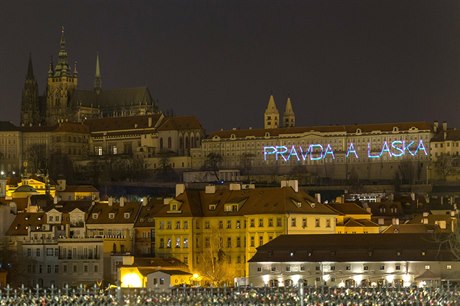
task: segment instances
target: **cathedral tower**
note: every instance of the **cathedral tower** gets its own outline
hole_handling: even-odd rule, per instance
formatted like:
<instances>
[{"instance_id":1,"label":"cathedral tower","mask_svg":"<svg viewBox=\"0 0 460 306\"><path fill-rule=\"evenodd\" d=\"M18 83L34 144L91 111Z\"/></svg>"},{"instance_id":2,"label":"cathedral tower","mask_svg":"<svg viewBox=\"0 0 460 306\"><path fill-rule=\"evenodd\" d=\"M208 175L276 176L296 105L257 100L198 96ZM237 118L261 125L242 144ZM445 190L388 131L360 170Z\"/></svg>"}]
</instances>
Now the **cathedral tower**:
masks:
<instances>
[{"instance_id":1,"label":"cathedral tower","mask_svg":"<svg viewBox=\"0 0 460 306\"><path fill-rule=\"evenodd\" d=\"M97 54L96 57L96 67L95 74L94 87L94 91L95 91L97 95L98 93L99 95L102 90L102 85L100 69L99 58L99 54Z\"/></svg>"},{"instance_id":2,"label":"cathedral tower","mask_svg":"<svg viewBox=\"0 0 460 306\"><path fill-rule=\"evenodd\" d=\"M295 125L295 114L293 110L290 96L289 95L286 102L285 111L283 117L283 127L294 127Z\"/></svg>"},{"instance_id":3,"label":"cathedral tower","mask_svg":"<svg viewBox=\"0 0 460 306\"><path fill-rule=\"evenodd\" d=\"M40 123L41 120L40 115L38 85L36 80L34 76L31 55L29 55L29 59L27 73L24 86L22 93L21 114L21 126L29 126L41 124Z\"/></svg>"},{"instance_id":4,"label":"cathedral tower","mask_svg":"<svg viewBox=\"0 0 460 306\"><path fill-rule=\"evenodd\" d=\"M271 94L269 98L269 101L266 109L264 115L264 128L267 129L278 128L279 126L279 112L276 106L273 94Z\"/></svg>"},{"instance_id":5,"label":"cathedral tower","mask_svg":"<svg viewBox=\"0 0 460 306\"><path fill-rule=\"evenodd\" d=\"M53 68L51 64L48 74L48 78L46 94L46 125L53 125L57 123L61 120L75 120L72 117L72 105L70 105L70 100L77 86L78 78L76 67L76 63L73 72L72 72L68 63L67 52L65 46L64 28L62 27L58 60L57 65Z\"/></svg>"}]
</instances>

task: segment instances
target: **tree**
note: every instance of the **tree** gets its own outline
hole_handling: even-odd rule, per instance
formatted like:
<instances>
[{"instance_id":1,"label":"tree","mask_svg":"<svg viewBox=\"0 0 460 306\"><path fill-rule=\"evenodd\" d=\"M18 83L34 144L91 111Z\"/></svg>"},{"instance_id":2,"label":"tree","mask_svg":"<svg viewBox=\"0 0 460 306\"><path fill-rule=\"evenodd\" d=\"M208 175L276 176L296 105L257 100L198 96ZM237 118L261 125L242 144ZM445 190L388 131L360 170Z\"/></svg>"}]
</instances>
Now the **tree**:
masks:
<instances>
[{"instance_id":1,"label":"tree","mask_svg":"<svg viewBox=\"0 0 460 306\"><path fill-rule=\"evenodd\" d=\"M22 284L24 284L27 279L27 269L26 269L28 265L34 263L35 260L31 258L25 258L20 250L17 245L12 243L7 237L0 238L0 260L1 268L7 270L8 274L8 283L14 287L18 287Z\"/></svg>"},{"instance_id":2,"label":"tree","mask_svg":"<svg viewBox=\"0 0 460 306\"><path fill-rule=\"evenodd\" d=\"M252 166L255 156L253 153L246 153L246 152L240 155L240 165L242 172L242 174L248 175L249 177L249 174L252 168Z\"/></svg>"},{"instance_id":3,"label":"tree","mask_svg":"<svg viewBox=\"0 0 460 306\"><path fill-rule=\"evenodd\" d=\"M47 174L48 170L48 162L47 149L45 144L32 144L26 152L26 159L28 162L28 166L32 173L36 173Z\"/></svg>"},{"instance_id":4,"label":"tree","mask_svg":"<svg viewBox=\"0 0 460 306\"><path fill-rule=\"evenodd\" d=\"M67 154L64 154L55 152L50 155L49 172L50 177L56 178L60 176L65 177L68 182L72 182L74 178L74 169L72 161Z\"/></svg>"},{"instance_id":5,"label":"tree","mask_svg":"<svg viewBox=\"0 0 460 306\"><path fill-rule=\"evenodd\" d=\"M435 171L440 175L443 180L446 180L449 175L452 175L458 173L458 171L457 167L459 162L459 158L445 153L441 153L437 158L434 164Z\"/></svg>"},{"instance_id":6,"label":"tree","mask_svg":"<svg viewBox=\"0 0 460 306\"><path fill-rule=\"evenodd\" d=\"M223 160L223 159L221 154L212 152L208 154L205 161L203 166L203 170L208 170L213 171L214 174L216 178L216 180L220 180L218 173L221 164Z\"/></svg>"},{"instance_id":7,"label":"tree","mask_svg":"<svg viewBox=\"0 0 460 306\"><path fill-rule=\"evenodd\" d=\"M452 221L453 222L454 222L452 231L450 233L446 234L436 235L434 239L438 244L439 242L439 248L447 247L448 251L449 250L456 260L460 260L460 227L459 227L457 222L457 218Z\"/></svg>"},{"instance_id":8,"label":"tree","mask_svg":"<svg viewBox=\"0 0 460 306\"><path fill-rule=\"evenodd\" d=\"M165 181L173 181L177 179L177 175L172 166L171 163L170 159L171 153L167 152L163 152L159 154L161 155L160 156L158 168L155 169L155 175L158 180Z\"/></svg>"},{"instance_id":9,"label":"tree","mask_svg":"<svg viewBox=\"0 0 460 306\"><path fill-rule=\"evenodd\" d=\"M225 283L232 283L234 274L233 276L231 265L229 262L228 257L224 249L224 235L223 230L213 227L208 233L203 234L204 246L201 256L201 264L198 268L201 274L210 281L211 285L215 287L221 286Z\"/></svg>"}]
</instances>

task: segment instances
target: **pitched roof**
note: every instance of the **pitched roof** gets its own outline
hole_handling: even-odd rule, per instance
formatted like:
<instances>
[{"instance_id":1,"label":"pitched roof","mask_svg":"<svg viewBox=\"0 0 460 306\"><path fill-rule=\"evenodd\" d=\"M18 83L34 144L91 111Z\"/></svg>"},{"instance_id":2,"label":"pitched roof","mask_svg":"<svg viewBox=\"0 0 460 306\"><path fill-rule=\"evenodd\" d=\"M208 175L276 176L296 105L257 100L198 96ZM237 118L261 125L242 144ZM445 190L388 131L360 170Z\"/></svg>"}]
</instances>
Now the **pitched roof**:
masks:
<instances>
[{"instance_id":1,"label":"pitched roof","mask_svg":"<svg viewBox=\"0 0 460 306\"><path fill-rule=\"evenodd\" d=\"M84 212L89 212L91 207L92 207L92 201L90 200L77 200L75 201L59 201L57 204L48 206L45 210L47 212L53 209L55 209L63 213L68 213L74 210L75 209L79 209Z\"/></svg>"},{"instance_id":2,"label":"pitched roof","mask_svg":"<svg viewBox=\"0 0 460 306\"><path fill-rule=\"evenodd\" d=\"M139 132L145 129L152 129L156 126L158 121L162 118L162 114L157 113L157 114L137 116L130 116L121 118L111 117L93 119L89 119L85 121L85 125L87 125L92 133L103 132L107 131L111 132L120 131L130 131L135 130ZM149 118L151 118L151 126L149 126Z\"/></svg>"},{"instance_id":3,"label":"pitched roof","mask_svg":"<svg viewBox=\"0 0 460 306\"><path fill-rule=\"evenodd\" d=\"M112 201L114 202L110 205L105 202L98 202L93 205L87 218L86 223L89 224L134 224L134 220L135 221L141 206L139 202L132 202L126 201L122 207L119 202ZM93 213L98 213L97 218L93 218ZM125 217L125 213L130 213L128 218ZM112 219L110 214L114 214L113 215Z\"/></svg>"},{"instance_id":4,"label":"pitched roof","mask_svg":"<svg viewBox=\"0 0 460 306\"><path fill-rule=\"evenodd\" d=\"M370 215L370 212L355 203L351 202L346 202L344 203L331 203L327 204L327 206L343 215L347 215L360 214Z\"/></svg>"},{"instance_id":5,"label":"pitched roof","mask_svg":"<svg viewBox=\"0 0 460 306\"><path fill-rule=\"evenodd\" d=\"M314 198L302 191L296 192L290 187L275 187L271 188L266 188L235 190L231 190L224 188L216 188L215 192L209 193L200 190L187 190L174 199L182 204L180 208L182 212L176 215L181 217L198 216L207 216L205 217L220 216L270 214L298 213L303 214L317 214L336 215L338 214L324 204L318 203ZM165 205L156 216L162 217L168 216L169 205ZM225 204L238 204L238 210L225 210Z\"/></svg>"},{"instance_id":6,"label":"pitched roof","mask_svg":"<svg viewBox=\"0 0 460 306\"><path fill-rule=\"evenodd\" d=\"M285 134L291 134L312 133L316 132L325 133L343 133L354 134L359 128L362 133L369 133L374 131L391 132L395 127L399 129L399 131L407 131L413 128L425 131L432 131L432 124L427 122L405 122L401 123L392 123L370 124L339 125L296 127L292 127L268 129L240 129L216 131L210 134L210 138L217 136L221 138L230 138L233 133L236 138L242 138L250 136L259 137L264 137L268 133L272 136L279 136Z\"/></svg>"},{"instance_id":7,"label":"pitched roof","mask_svg":"<svg viewBox=\"0 0 460 306\"><path fill-rule=\"evenodd\" d=\"M89 185L66 185L66 189L59 192L99 192L99 190L94 187L95 186Z\"/></svg>"},{"instance_id":8,"label":"pitched roof","mask_svg":"<svg viewBox=\"0 0 460 306\"><path fill-rule=\"evenodd\" d=\"M192 116L179 116L177 117L166 117L162 122L158 129L159 131L176 130L203 130L203 128L200 122L196 117Z\"/></svg>"},{"instance_id":9,"label":"pitched roof","mask_svg":"<svg viewBox=\"0 0 460 306\"><path fill-rule=\"evenodd\" d=\"M28 235L28 229L31 228L41 227L41 225L45 223L44 212L32 213L20 212L22 213L18 213L10 226L5 235L12 236L23 236Z\"/></svg>"},{"instance_id":10,"label":"pitched roof","mask_svg":"<svg viewBox=\"0 0 460 306\"><path fill-rule=\"evenodd\" d=\"M76 90L71 99L72 105L79 105L96 107L99 106L107 110L119 108L123 106L142 105L154 105L154 101L147 86L141 87L124 88L103 90L98 94L93 90Z\"/></svg>"},{"instance_id":11,"label":"pitched roof","mask_svg":"<svg viewBox=\"0 0 460 306\"><path fill-rule=\"evenodd\" d=\"M440 244L432 234L322 234L318 235L282 235L262 246L257 248L257 253L248 261L253 262L320 262L324 261L341 262L357 262L361 261L365 262L382 261L430 261L455 260L453 255L446 244Z\"/></svg>"},{"instance_id":12,"label":"pitched roof","mask_svg":"<svg viewBox=\"0 0 460 306\"><path fill-rule=\"evenodd\" d=\"M154 223L154 218L159 211L163 208L163 198L153 198L155 199L150 199L148 203L144 206L141 206L140 210L139 215L134 226L137 227L152 227Z\"/></svg>"},{"instance_id":13,"label":"pitched roof","mask_svg":"<svg viewBox=\"0 0 460 306\"><path fill-rule=\"evenodd\" d=\"M442 132L442 131L436 134L431 140L431 142L453 141L459 141L460 139L460 130L452 129L448 129L444 137L444 132Z\"/></svg>"},{"instance_id":14,"label":"pitched roof","mask_svg":"<svg viewBox=\"0 0 460 306\"><path fill-rule=\"evenodd\" d=\"M437 227L433 225L425 224L391 224L390 226L385 229L382 233L383 234L395 234L402 233L400 234L414 233L412 234L419 233L419 234L426 233L433 233L436 231Z\"/></svg>"}]
</instances>

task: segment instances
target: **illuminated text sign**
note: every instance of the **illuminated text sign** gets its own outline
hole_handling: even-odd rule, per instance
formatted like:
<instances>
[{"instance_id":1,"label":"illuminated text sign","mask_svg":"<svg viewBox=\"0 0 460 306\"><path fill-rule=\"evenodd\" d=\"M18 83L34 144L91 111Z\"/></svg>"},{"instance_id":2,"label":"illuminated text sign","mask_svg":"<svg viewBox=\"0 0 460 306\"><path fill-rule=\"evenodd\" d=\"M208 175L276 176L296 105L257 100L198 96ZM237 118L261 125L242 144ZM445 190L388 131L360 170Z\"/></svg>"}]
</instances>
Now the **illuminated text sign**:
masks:
<instances>
[{"instance_id":1,"label":"illuminated text sign","mask_svg":"<svg viewBox=\"0 0 460 306\"><path fill-rule=\"evenodd\" d=\"M267 160L271 156L276 160L282 160L287 161L294 159L298 161L327 159L328 158L335 159L335 155L333 147L329 144L325 145L319 144L311 144L304 147L295 145L289 146L264 146L264 160ZM428 155L424 144L421 139L417 144L415 141L395 140L390 143L385 141L378 150L372 149L372 143L367 143L367 158L376 159L386 156L390 158L395 157L395 158L405 156L405 155L416 156L420 154ZM358 159L360 157L353 143L349 143L345 155L346 158L354 158Z\"/></svg>"}]
</instances>

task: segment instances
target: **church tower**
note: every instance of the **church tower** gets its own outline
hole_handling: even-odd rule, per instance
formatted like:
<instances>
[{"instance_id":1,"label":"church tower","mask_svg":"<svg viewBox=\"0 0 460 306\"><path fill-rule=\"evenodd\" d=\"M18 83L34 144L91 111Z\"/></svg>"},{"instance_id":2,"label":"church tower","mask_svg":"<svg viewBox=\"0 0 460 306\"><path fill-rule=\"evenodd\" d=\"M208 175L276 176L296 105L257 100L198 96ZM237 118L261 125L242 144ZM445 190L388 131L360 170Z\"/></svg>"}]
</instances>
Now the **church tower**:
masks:
<instances>
[{"instance_id":1,"label":"church tower","mask_svg":"<svg viewBox=\"0 0 460 306\"><path fill-rule=\"evenodd\" d=\"M100 69L99 58L99 54L97 54L96 57L96 66L95 75L94 86L94 90L98 95L101 93L102 89L102 85Z\"/></svg>"},{"instance_id":2,"label":"church tower","mask_svg":"<svg viewBox=\"0 0 460 306\"><path fill-rule=\"evenodd\" d=\"M40 124L40 116L38 86L37 82L34 76L31 55L29 55L29 60L28 64L27 73L24 86L22 93L21 112L21 126L29 126L36 125Z\"/></svg>"},{"instance_id":3,"label":"church tower","mask_svg":"<svg viewBox=\"0 0 460 306\"><path fill-rule=\"evenodd\" d=\"M295 125L295 114L292 107L292 104L290 96L289 95L286 102L285 111L283 117L283 127L294 127Z\"/></svg>"},{"instance_id":4,"label":"church tower","mask_svg":"<svg viewBox=\"0 0 460 306\"><path fill-rule=\"evenodd\" d=\"M279 126L279 112L276 106L273 94L271 94L269 98L268 104L264 114L264 128L267 129L278 128Z\"/></svg>"},{"instance_id":5,"label":"church tower","mask_svg":"<svg viewBox=\"0 0 460 306\"><path fill-rule=\"evenodd\" d=\"M62 120L75 120L72 117L72 105L70 105L70 101L73 94L76 89L78 80L78 75L75 64L73 73L68 63L67 52L65 46L64 26L62 27L58 60L57 64L53 69L52 62L48 74L48 78L46 94L46 125L53 125Z\"/></svg>"}]
</instances>

